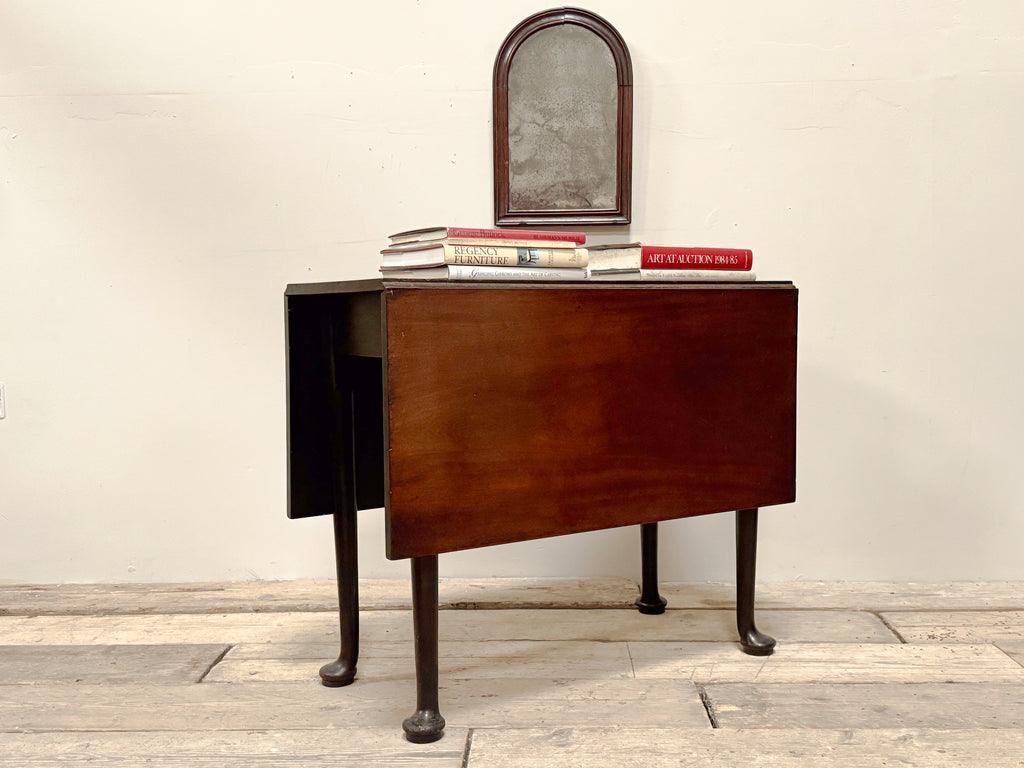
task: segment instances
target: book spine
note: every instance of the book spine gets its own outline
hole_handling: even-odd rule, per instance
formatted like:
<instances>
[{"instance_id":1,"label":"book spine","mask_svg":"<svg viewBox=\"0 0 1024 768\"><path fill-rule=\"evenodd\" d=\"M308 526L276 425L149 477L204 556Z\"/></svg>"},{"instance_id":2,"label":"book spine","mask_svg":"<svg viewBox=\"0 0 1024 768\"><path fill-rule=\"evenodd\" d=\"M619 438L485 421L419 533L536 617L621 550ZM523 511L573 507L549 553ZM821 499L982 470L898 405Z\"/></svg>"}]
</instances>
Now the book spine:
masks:
<instances>
[{"instance_id":1,"label":"book spine","mask_svg":"<svg viewBox=\"0 0 1024 768\"><path fill-rule=\"evenodd\" d=\"M600 271L592 272L588 270L587 279L591 281L609 281L613 282L620 281L637 281L641 279L641 274L639 270L626 270Z\"/></svg>"},{"instance_id":2,"label":"book spine","mask_svg":"<svg viewBox=\"0 0 1024 768\"><path fill-rule=\"evenodd\" d=\"M717 282L752 281L756 280L756 275L752 271L732 270L720 270L716 269L708 270L676 269L643 269L639 272L641 280L652 281L680 281Z\"/></svg>"},{"instance_id":3,"label":"book spine","mask_svg":"<svg viewBox=\"0 0 1024 768\"><path fill-rule=\"evenodd\" d=\"M677 270L726 270L735 271L750 270L752 266L752 252L747 249L682 247L643 246L641 250L641 269Z\"/></svg>"},{"instance_id":4,"label":"book spine","mask_svg":"<svg viewBox=\"0 0 1024 768\"><path fill-rule=\"evenodd\" d=\"M530 240L543 240L583 244L586 240L586 234L577 232L553 232L526 230L507 230L448 227L447 238L467 238L509 240L525 239Z\"/></svg>"},{"instance_id":5,"label":"book spine","mask_svg":"<svg viewBox=\"0 0 1024 768\"><path fill-rule=\"evenodd\" d=\"M514 247L444 244L445 264L468 266L539 268L582 268L587 266L587 249Z\"/></svg>"},{"instance_id":6,"label":"book spine","mask_svg":"<svg viewBox=\"0 0 1024 768\"><path fill-rule=\"evenodd\" d=\"M455 237L448 237L443 240L444 244L459 245L473 245L507 247L550 248L561 249L573 249L577 247L574 242L537 239L526 239L520 238L510 239Z\"/></svg>"},{"instance_id":7,"label":"book spine","mask_svg":"<svg viewBox=\"0 0 1024 768\"><path fill-rule=\"evenodd\" d=\"M523 269L511 267L479 267L455 265L448 265L449 280L513 280L517 281L536 280L584 280L586 276L586 269L552 269L532 267Z\"/></svg>"}]
</instances>

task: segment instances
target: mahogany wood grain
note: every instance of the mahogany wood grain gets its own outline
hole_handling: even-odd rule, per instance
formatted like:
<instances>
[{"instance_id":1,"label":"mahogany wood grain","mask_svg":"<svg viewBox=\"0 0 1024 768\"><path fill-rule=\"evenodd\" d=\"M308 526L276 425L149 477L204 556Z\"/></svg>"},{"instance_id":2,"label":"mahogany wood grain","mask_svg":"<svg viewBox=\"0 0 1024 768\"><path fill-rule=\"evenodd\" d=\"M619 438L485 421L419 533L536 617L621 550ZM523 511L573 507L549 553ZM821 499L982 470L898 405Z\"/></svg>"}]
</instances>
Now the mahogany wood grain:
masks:
<instances>
[{"instance_id":1,"label":"mahogany wood grain","mask_svg":"<svg viewBox=\"0 0 1024 768\"><path fill-rule=\"evenodd\" d=\"M627 284L572 286L452 286L388 283L384 284L387 475L387 535L388 557L397 559L590 530L785 503L794 500L797 290L789 284L631 286Z\"/></svg>"}]
</instances>

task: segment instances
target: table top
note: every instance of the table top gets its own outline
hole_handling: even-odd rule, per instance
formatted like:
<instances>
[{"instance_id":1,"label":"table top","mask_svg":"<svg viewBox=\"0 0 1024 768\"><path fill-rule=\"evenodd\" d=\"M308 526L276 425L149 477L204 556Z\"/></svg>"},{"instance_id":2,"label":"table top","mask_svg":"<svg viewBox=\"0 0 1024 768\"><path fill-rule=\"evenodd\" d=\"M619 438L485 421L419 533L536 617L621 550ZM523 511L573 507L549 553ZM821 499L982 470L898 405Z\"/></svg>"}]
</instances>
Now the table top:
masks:
<instances>
[{"instance_id":1,"label":"table top","mask_svg":"<svg viewBox=\"0 0 1024 768\"><path fill-rule=\"evenodd\" d=\"M457 281L435 280L388 280L381 278L371 278L343 281L332 281L288 284L285 296L292 296L380 291L386 288L433 289L486 289L490 290L507 289L561 289L602 290L627 288L637 290L691 290L714 289L744 290L774 288L793 288L792 281L751 281L747 282L727 281L717 282L703 281L697 282L675 281L570 281Z\"/></svg>"}]
</instances>

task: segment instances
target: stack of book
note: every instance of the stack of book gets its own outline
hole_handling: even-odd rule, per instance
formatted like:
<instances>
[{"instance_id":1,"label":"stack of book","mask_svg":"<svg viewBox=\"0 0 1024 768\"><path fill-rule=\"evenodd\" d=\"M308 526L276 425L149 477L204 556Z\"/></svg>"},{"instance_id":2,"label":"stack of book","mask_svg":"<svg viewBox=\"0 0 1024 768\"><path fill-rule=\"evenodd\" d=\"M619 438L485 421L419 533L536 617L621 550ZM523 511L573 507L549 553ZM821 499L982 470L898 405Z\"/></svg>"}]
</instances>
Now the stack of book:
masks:
<instances>
[{"instance_id":1,"label":"stack of book","mask_svg":"<svg viewBox=\"0 0 1024 768\"><path fill-rule=\"evenodd\" d=\"M752 269L752 253L749 249L701 247L649 246L639 242L585 247L586 234L577 232L510 230L453 227L430 227L391 234L389 245L381 250L381 274L388 279L441 280L581 280L604 281L697 281L703 282L754 281L756 276Z\"/></svg>"},{"instance_id":2,"label":"stack of book","mask_svg":"<svg viewBox=\"0 0 1024 768\"><path fill-rule=\"evenodd\" d=\"M756 276L752 269L752 251L745 249L701 247L668 247L643 245L639 243L630 243L589 247L589 280L608 281L633 280L656 281L700 281L704 282L739 281L754 281Z\"/></svg>"},{"instance_id":3,"label":"stack of book","mask_svg":"<svg viewBox=\"0 0 1024 768\"><path fill-rule=\"evenodd\" d=\"M434 227L401 232L390 236L390 245L381 250L381 274L388 279L442 280L587 280L588 251L584 246L586 234L577 232L517 231L452 227Z\"/></svg>"}]
</instances>

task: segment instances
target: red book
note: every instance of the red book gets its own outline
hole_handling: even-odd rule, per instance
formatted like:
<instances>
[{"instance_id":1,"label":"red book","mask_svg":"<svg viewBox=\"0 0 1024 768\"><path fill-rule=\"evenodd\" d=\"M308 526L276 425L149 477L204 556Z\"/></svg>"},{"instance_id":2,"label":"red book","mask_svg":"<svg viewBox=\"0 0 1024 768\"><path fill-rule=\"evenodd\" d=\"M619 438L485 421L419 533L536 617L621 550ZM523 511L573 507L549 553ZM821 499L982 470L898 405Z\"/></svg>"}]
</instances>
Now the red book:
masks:
<instances>
[{"instance_id":1,"label":"red book","mask_svg":"<svg viewBox=\"0 0 1024 768\"><path fill-rule=\"evenodd\" d=\"M491 229L456 227L430 227L397 233L389 236L392 244L421 241L438 240L449 238L495 239L500 240L532 240L583 244L586 240L586 234L578 232L563 232L551 231Z\"/></svg>"},{"instance_id":2,"label":"red book","mask_svg":"<svg viewBox=\"0 0 1024 768\"><path fill-rule=\"evenodd\" d=\"M752 251L748 249L705 247L669 247L644 245L641 249L641 269L659 269L663 270L676 269L748 271L752 268Z\"/></svg>"}]
</instances>

